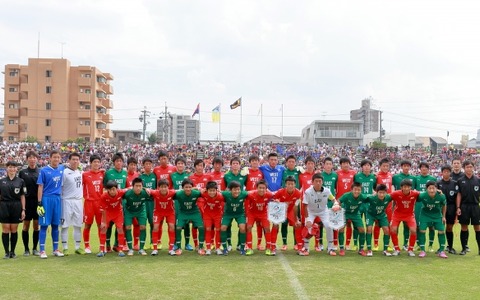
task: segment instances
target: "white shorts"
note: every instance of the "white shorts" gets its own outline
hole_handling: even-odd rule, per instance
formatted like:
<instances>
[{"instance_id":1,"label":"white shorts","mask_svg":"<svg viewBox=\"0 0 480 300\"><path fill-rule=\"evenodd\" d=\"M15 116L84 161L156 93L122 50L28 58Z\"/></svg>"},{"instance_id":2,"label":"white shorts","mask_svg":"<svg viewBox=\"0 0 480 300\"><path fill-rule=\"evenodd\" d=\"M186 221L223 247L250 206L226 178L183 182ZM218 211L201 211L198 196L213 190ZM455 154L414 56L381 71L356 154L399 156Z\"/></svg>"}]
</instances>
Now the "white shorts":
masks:
<instances>
[{"instance_id":1,"label":"white shorts","mask_svg":"<svg viewBox=\"0 0 480 300\"><path fill-rule=\"evenodd\" d=\"M61 224L62 228L66 228L70 226L81 227L83 223L83 201L76 199L62 199L62 217Z\"/></svg>"},{"instance_id":2,"label":"white shorts","mask_svg":"<svg viewBox=\"0 0 480 300\"><path fill-rule=\"evenodd\" d=\"M305 225L307 222L311 222L314 223L314 221L316 218L317 217L321 217L319 218L323 221L321 222L325 221L323 220L328 221L329 215L328 211L324 211L316 213L308 212L309 215L308 216L305 220Z\"/></svg>"}]
</instances>

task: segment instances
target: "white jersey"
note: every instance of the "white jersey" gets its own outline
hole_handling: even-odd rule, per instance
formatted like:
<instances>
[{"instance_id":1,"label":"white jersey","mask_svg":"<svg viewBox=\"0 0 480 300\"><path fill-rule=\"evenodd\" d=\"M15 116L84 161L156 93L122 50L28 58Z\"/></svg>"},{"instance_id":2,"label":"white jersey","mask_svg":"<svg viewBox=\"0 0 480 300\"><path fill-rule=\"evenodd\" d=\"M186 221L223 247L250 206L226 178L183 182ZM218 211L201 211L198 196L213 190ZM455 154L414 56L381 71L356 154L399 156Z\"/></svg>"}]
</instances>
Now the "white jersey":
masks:
<instances>
[{"instance_id":1,"label":"white jersey","mask_svg":"<svg viewBox=\"0 0 480 300\"><path fill-rule=\"evenodd\" d=\"M320 191L316 191L312 185L305 192L304 197L302 203L307 205L307 209L309 214L319 214L327 211L328 209L327 204L329 199L334 199L334 198L329 188L322 187Z\"/></svg>"},{"instance_id":2,"label":"white jersey","mask_svg":"<svg viewBox=\"0 0 480 300\"><path fill-rule=\"evenodd\" d=\"M63 199L71 199L82 200L83 196L82 171L78 170L73 170L69 168L65 168L63 175L62 198Z\"/></svg>"}]
</instances>

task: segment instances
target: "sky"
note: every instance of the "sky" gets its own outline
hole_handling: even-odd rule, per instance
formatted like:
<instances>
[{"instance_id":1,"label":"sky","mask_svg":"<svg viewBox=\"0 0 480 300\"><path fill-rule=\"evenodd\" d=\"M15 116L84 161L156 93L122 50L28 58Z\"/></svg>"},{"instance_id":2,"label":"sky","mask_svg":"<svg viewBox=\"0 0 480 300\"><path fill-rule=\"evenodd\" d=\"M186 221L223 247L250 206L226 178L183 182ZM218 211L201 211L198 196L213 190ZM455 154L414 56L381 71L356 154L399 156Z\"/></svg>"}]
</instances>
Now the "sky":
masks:
<instances>
[{"instance_id":1,"label":"sky","mask_svg":"<svg viewBox=\"0 0 480 300\"><path fill-rule=\"evenodd\" d=\"M138 118L145 106L150 113L148 131L156 132L156 121L167 106L168 113L191 115L200 103L201 138L238 140L241 130L242 142L266 134L300 136L303 128L315 120L348 120L350 110L359 109L362 99L371 98L374 108L383 111L383 126L387 133L414 133L418 136L441 136L457 144L463 134L475 139L480 123L478 117L480 110L480 1L355 1L287 1L277 0L213 1L69 0L19 0L3 2L0 12L0 64L27 64L29 57L37 58L38 38L40 34L40 58L59 58L63 55L74 65L91 65L114 75L112 99L114 103L112 129L142 129L142 124ZM211 112L220 103L221 109L221 125L211 121ZM229 105L242 96L242 108L231 110Z\"/></svg>"}]
</instances>

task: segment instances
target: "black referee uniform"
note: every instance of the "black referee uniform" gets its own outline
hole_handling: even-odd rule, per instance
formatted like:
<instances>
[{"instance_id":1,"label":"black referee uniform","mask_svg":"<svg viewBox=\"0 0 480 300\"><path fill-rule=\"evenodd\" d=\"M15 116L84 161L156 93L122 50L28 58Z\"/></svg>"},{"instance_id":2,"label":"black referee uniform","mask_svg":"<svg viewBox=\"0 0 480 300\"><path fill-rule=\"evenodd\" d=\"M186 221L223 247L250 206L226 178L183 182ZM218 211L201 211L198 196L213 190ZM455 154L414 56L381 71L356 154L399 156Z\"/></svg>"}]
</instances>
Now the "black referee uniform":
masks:
<instances>
[{"instance_id":1,"label":"black referee uniform","mask_svg":"<svg viewBox=\"0 0 480 300\"><path fill-rule=\"evenodd\" d=\"M445 196L447 201L446 216L446 221L447 225L455 225L455 220L457 216L456 207L456 200L458 192L458 185L456 181L452 179L446 181L442 179L437 182L439 188ZM453 247L453 231L448 231L447 229L446 234L447 242L448 246L447 249L449 253L455 254L456 252Z\"/></svg>"},{"instance_id":2,"label":"black referee uniform","mask_svg":"<svg viewBox=\"0 0 480 300\"><path fill-rule=\"evenodd\" d=\"M26 202L25 221L38 220L37 208L38 198L37 196L38 190L37 180L39 175L39 168L34 168L34 169L27 167L27 168L20 170L18 176L24 180L26 188L26 193L25 200ZM29 236L28 227L24 227L22 230L22 239L26 253L30 251L29 244ZM39 227L33 227L33 233L32 237L33 245L33 252L36 253L39 237Z\"/></svg>"},{"instance_id":3,"label":"black referee uniform","mask_svg":"<svg viewBox=\"0 0 480 300\"><path fill-rule=\"evenodd\" d=\"M476 226L480 225L480 208L479 204L480 192L480 180L477 176L473 175L470 178L465 175L459 179L458 183L460 199L460 203L456 208L461 210L461 214L458 218L460 225L472 225ZM462 229L460 237L462 245L462 253L459 254L465 254L468 241L468 230L464 231ZM480 231L475 230L477 243L480 249Z\"/></svg>"}]
</instances>

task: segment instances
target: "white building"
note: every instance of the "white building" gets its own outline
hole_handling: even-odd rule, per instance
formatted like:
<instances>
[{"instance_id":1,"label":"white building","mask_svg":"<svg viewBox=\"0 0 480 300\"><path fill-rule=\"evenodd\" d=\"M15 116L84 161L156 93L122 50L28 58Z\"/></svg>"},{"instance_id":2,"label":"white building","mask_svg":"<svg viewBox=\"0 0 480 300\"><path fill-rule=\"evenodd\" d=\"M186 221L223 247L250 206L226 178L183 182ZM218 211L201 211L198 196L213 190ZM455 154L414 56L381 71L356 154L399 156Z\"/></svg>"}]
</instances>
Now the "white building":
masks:
<instances>
[{"instance_id":1,"label":"white building","mask_svg":"<svg viewBox=\"0 0 480 300\"><path fill-rule=\"evenodd\" d=\"M181 115L171 114L167 119L163 118L157 120L157 135L159 142L171 143L178 144L185 144L198 143L200 139L200 122L191 118L191 116L187 115Z\"/></svg>"},{"instance_id":2,"label":"white building","mask_svg":"<svg viewBox=\"0 0 480 300\"><path fill-rule=\"evenodd\" d=\"M350 120L317 120L306 126L302 131L301 140L301 144L314 145L325 143L329 145L342 146L346 145L355 146L363 145L363 121L359 120L354 121Z\"/></svg>"}]
</instances>

